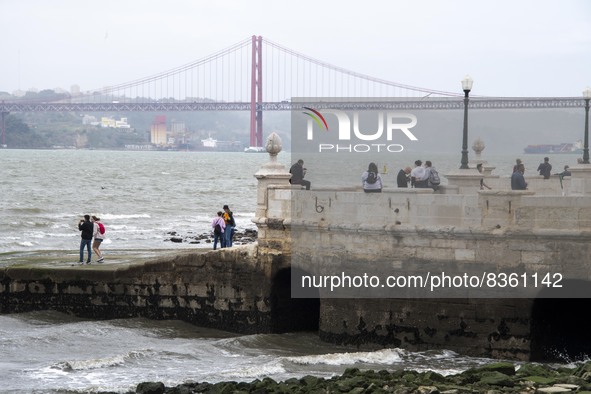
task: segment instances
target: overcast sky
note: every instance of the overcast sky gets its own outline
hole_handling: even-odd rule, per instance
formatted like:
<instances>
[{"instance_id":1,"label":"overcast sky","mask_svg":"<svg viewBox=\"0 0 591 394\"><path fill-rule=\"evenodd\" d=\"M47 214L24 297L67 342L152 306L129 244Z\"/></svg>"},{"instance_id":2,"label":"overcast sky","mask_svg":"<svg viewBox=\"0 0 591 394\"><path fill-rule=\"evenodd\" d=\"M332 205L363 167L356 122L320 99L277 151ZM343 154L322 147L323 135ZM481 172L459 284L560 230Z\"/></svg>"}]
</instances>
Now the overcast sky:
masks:
<instances>
[{"instance_id":1,"label":"overcast sky","mask_svg":"<svg viewBox=\"0 0 591 394\"><path fill-rule=\"evenodd\" d=\"M222 1L176 0L164 1L142 0L102 0L98 1L60 0L0 0L0 27L3 39L0 66L0 91L63 88L67 90L75 83L84 91L134 80L192 62L254 35L260 35L293 50L344 68L391 81L438 90L461 92L460 81L466 73L474 78L473 94L492 96L580 96L583 89L591 84L591 0L488 0L328 1L228 0Z\"/></svg>"}]
</instances>

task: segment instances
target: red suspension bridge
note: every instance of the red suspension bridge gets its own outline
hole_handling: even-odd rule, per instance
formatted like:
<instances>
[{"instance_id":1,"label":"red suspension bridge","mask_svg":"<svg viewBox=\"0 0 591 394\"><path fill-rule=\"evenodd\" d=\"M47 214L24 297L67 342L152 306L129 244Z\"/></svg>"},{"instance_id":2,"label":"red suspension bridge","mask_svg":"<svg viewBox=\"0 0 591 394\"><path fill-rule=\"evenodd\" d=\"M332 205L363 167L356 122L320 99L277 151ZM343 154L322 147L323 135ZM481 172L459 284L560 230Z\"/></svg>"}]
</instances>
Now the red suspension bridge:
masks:
<instances>
[{"instance_id":1,"label":"red suspension bridge","mask_svg":"<svg viewBox=\"0 0 591 394\"><path fill-rule=\"evenodd\" d=\"M258 36L253 36L236 44L201 59L161 73L128 82L83 92L66 97L46 98L42 101L13 100L0 102L2 141L4 145L5 127L5 115L11 112L24 112L169 111L250 111L250 145L256 147L263 146L262 111L285 111L299 109L313 101L316 108L353 109L463 109L462 93L441 91L397 83L355 72L310 57ZM491 109L510 108L546 108L581 107L585 104L582 98L501 98L472 96L470 103L471 108ZM291 98L312 98L304 104L302 100Z\"/></svg>"}]
</instances>

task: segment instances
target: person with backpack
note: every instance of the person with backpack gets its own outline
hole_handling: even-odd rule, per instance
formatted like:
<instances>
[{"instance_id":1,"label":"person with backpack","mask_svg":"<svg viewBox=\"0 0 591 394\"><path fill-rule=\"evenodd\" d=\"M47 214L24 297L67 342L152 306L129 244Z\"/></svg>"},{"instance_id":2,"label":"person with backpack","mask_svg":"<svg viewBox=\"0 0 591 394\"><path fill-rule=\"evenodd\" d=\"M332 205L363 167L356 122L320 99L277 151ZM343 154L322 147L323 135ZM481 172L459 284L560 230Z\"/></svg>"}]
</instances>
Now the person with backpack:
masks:
<instances>
[{"instance_id":1,"label":"person with backpack","mask_svg":"<svg viewBox=\"0 0 591 394\"><path fill-rule=\"evenodd\" d=\"M100 222L100 218L93 215L92 217L93 227L93 234L94 240L92 245L92 249L99 258L97 261L99 263L104 263L104 258L101 253L99 249L105 237L105 229L104 225Z\"/></svg>"},{"instance_id":2,"label":"person with backpack","mask_svg":"<svg viewBox=\"0 0 591 394\"><path fill-rule=\"evenodd\" d=\"M361 178L364 192L368 193L372 193L381 192L383 186L381 177L378 172L377 165L373 162L368 165L368 170L363 173Z\"/></svg>"},{"instance_id":3,"label":"person with backpack","mask_svg":"<svg viewBox=\"0 0 591 394\"><path fill-rule=\"evenodd\" d=\"M212 221L211 227L212 227L214 234L214 239L213 250L216 250L218 241L219 240L221 249L225 247L224 237L225 227L226 229L225 221L222 216L223 215L222 211L218 211L216 217Z\"/></svg>"},{"instance_id":4,"label":"person with backpack","mask_svg":"<svg viewBox=\"0 0 591 394\"><path fill-rule=\"evenodd\" d=\"M436 191L438 190L440 183L440 178L438 173L436 169L432 166L432 162L430 161L426 161L425 164L426 177L425 178L427 183L427 187L429 187Z\"/></svg>"}]
</instances>

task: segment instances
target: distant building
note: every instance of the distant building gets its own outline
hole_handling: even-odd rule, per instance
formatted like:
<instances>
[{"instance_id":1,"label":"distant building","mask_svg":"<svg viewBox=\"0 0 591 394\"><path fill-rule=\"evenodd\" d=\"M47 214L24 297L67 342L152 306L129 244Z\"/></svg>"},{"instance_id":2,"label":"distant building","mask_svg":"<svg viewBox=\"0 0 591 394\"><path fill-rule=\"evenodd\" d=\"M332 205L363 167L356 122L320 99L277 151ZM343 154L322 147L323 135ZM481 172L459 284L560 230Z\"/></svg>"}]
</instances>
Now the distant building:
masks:
<instances>
[{"instance_id":1,"label":"distant building","mask_svg":"<svg viewBox=\"0 0 591 394\"><path fill-rule=\"evenodd\" d=\"M82 124L87 125L98 126L99 124L99 123L96 117L91 115L83 115L82 120Z\"/></svg>"},{"instance_id":2,"label":"distant building","mask_svg":"<svg viewBox=\"0 0 591 394\"><path fill-rule=\"evenodd\" d=\"M155 117L154 121L151 126L151 132L150 143L157 145L165 145L167 142L166 118L165 115L159 115Z\"/></svg>"},{"instance_id":3,"label":"distant building","mask_svg":"<svg viewBox=\"0 0 591 394\"><path fill-rule=\"evenodd\" d=\"M184 144L186 143L186 139L187 129L185 122L173 120L171 121L170 130L171 138L169 140L169 144L173 144L177 143ZM174 142L170 142L171 140Z\"/></svg>"},{"instance_id":4,"label":"distant building","mask_svg":"<svg viewBox=\"0 0 591 394\"><path fill-rule=\"evenodd\" d=\"M114 118L108 117L102 117L101 120L101 127L106 128L131 129L130 128L132 127L127 123L127 118L120 118L120 120L115 120Z\"/></svg>"},{"instance_id":5,"label":"distant building","mask_svg":"<svg viewBox=\"0 0 591 394\"><path fill-rule=\"evenodd\" d=\"M71 86L70 91L71 96L76 97L74 96L79 96L81 92L80 90L80 86L75 84Z\"/></svg>"},{"instance_id":6,"label":"distant building","mask_svg":"<svg viewBox=\"0 0 591 394\"><path fill-rule=\"evenodd\" d=\"M120 118L120 120L115 122L115 127L121 129L130 129L131 127L128 122L126 117L124 118Z\"/></svg>"}]
</instances>

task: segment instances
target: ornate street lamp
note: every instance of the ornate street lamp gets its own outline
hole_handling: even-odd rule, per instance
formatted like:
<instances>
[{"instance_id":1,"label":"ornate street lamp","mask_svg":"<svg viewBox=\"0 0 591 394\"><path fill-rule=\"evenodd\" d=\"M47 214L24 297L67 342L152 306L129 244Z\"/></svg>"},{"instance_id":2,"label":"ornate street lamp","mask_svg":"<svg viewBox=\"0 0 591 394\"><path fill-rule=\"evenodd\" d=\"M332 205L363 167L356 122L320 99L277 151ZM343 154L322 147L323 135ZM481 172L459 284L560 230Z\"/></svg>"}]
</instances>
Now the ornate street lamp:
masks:
<instances>
[{"instance_id":1,"label":"ornate street lamp","mask_svg":"<svg viewBox=\"0 0 591 394\"><path fill-rule=\"evenodd\" d=\"M469 92L471 91L473 83L473 79L467 74L462 81L462 88L465 94L464 99L464 115L463 134L462 153L461 164L460 169L469 169L468 162L468 114Z\"/></svg>"},{"instance_id":2,"label":"ornate street lamp","mask_svg":"<svg viewBox=\"0 0 591 394\"><path fill-rule=\"evenodd\" d=\"M583 164L590 164L589 159L589 113L591 94L591 88L587 87L583 92L583 96L585 103L585 122L584 139L583 160Z\"/></svg>"}]
</instances>

